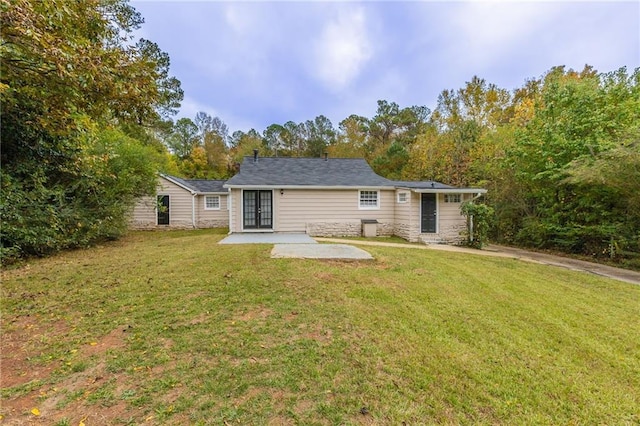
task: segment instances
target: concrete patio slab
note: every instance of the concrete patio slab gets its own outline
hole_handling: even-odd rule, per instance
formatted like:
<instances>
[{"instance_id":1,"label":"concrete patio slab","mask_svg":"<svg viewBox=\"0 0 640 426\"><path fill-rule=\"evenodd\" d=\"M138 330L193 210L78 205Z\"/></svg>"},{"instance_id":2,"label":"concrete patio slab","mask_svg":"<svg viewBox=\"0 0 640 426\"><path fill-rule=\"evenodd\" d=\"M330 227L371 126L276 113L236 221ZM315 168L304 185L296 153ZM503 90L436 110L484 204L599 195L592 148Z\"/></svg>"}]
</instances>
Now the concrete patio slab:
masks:
<instances>
[{"instance_id":1,"label":"concrete patio slab","mask_svg":"<svg viewBox=\"0 0 640 426\"><path fill-rule=\"evenodd\" d=\"M353 246L342 244L276 244L271 251L271 258L297 258L320 259L337 259L360 260L372 260L373 258L369 253L359 248Z\"/></svg>"},{"instance_id":2,"label":"concrete patio slab","mask_svg":"<svg viewBox=\"0 0 640 426\"><path fill-rule=\"evenodd\" d=\"M287 233L241 233L229 235L219 242L219 244L317 244L317 242L312 238L305 234Z\"/></svg>"}]
</instances>

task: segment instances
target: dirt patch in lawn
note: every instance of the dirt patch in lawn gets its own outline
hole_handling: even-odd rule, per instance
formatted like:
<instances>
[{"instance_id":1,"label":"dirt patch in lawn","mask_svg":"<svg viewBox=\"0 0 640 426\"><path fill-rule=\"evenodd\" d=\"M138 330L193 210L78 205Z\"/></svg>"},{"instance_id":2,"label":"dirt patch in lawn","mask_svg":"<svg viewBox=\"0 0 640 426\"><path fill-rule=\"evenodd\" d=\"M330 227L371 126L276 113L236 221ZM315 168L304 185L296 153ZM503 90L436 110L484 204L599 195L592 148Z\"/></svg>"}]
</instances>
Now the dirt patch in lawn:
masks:
<instances>
[{"instance_id":1,"label":"dirt patch in lawn","mask_svg":"<svg viewBox=\"0 0 640 426\"><path fill-rule=\"evenodd\" d=\"M0 352L2 387L4 389L46 380L55 369L59 366L59 362L40 363L35 361L43 355L39 343L42 339L51 339L63 335L68 332L68 328L64 322L60 321L44 326L35 315L3 321L3 331L0 336Z\"/></svg>"},{"instance_id":2,"label":"dirt patch in lawn","mask_svg":"<svg viewBox=\"0 0 640 426\"><path fill-rule=\"evenodd\" d=\"M35 317L28 316L7 321L1 337L1 376L3 401L0 414L3 425L48 425L64 420L74 424L109 424L118 419L130 418L128 403L119 397L128 386L126 375L110 373L106 367L106 352L126 346L126 327L118 327L106 335L77 349L73 348L56 359L50 360L43 356L43 341L54 341L69 333L70 327L63 321L48 323Z\"/></svg>"},{"instance_id":3,"label":"dirt patch in lawn","mask_svg":"<svg viewBox=\"0 0 640 426\"><path fill-rule=\"evenodd\" d=\"M250 321L258 319L265 319L274 313L272 310L267 308L263 307L259 308L240 313L235 316L235 321Z\"/></svg>"}]
</instances>

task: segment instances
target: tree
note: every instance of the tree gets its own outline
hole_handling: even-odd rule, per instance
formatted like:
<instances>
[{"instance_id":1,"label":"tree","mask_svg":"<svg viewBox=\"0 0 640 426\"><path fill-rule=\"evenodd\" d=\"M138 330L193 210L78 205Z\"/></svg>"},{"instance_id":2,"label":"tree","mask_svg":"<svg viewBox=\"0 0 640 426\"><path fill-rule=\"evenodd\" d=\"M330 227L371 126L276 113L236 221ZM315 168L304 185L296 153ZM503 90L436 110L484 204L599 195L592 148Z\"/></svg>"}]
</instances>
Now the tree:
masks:
<instances>
[{"instance_id":1,"label":"tree","mask_svg":"<svg viewBox=\"0 0 640 426\"><path fill-rule=\"evenodd\" d=\"M253 155L254 148L258 150L261 156L269 156L271 153L265 141L255 129L251 129L246 133L239 131L234 132L231 138L231 143L232 147L230 153L232 163L234 168L242 162L243 157Z\"/></svg>"},{"instance_id":2,"label":"tree","mask_svg":"<svg viewBox=\"0 0 640 426\"><path fill-rule=\"evenodd\" d=\"M274 153L277 156L281 155L288 153L287 148L288 139L287 141L286 129L281 125L277 124L273 124L268 126L263 133L263 136L266 144L270 151Z\"/></svg>"},{"instance_id":3,"label":"tree","mask_svg":"<svg viewBox=\"0 0 640 426\"><path fill-rule=\"evenodd\" d=\"M199 145L198 128L192 120L188 118L181 118L174 124L172 132L167 140L167 143L172 152L176 155L179 160L184 160L190 156L194 148Z\"/></svg>"},{"instance_id":4,"label":"tree","mask_svg":"<svg viewBox=\"0 0 640 426\"><path fill-rule=\"evenodd\" d=\"M335 142L336 132L330 120L322 114L313 120L307 120L304 124L304 131L306 142L306 146L305 155L311 157L320 157L327 151L327 147L331 145Z\"/></svg>"},{"instance_id":5,"label":"tree","mask_svg":"<svg viewBox=\"0 0 640 426\"><path fill-rule=\"evenodd\" d=\"M328 152L332 157L343 158L364 158L366 153L366 143L368 131L368 120L364 117L356 115L351 115L339 123L339 130L334 142L329 145Z\"/></svg>"},{"instance_id":6,"label":"tree","mask_svg":"<svg viewBox=\"0 0 640 426\"><path fill-rule=\"evenodd\" d=\"M614 169L609 165L615 161L632 168L622 174L633 176L632 163L622 162L616 153L629 153L624 147L637 136L640 112L640 69L629 76L624 68L609 74L597 74L588 65L580 72L557 67L549 71L544 77L533 115L516 133L515 145L508 153L507 159L518 172L515 176L521 186L526 187L524 207L521 216L522 223L515 237L519 242L545 247L553 247L568 251L596 255L608 252L612 238L633 239L638 233L637 225L626 226L630 215L626 208L626 202L620 202L619 188L608 184L587 184L585 164L604 175Z\"/></svg>"},{"instance_id":7,"label":"tree","mask_svg":"<svg viewBox=\"0 0 640 426\"><path fill-rule=\"evenodd\" d=\"M154 43L144 40L133 43L132 32L142 24L142 17L123 0L69 2L65 1L12 0L0 3L0 30L2 36L0 70L2 190L0 210L2 222L1 248L3 255L44 254L67 247L82 246L103 238L114 238L126 228L126 211L132 207L135 196L153 192L158 161L163 155L161 147L148 137L141 143L126 135L143 135L142 126L155 126L174 111L182 97L179 81L168 75L169 59Z\"/></svg>"}]
</instances>

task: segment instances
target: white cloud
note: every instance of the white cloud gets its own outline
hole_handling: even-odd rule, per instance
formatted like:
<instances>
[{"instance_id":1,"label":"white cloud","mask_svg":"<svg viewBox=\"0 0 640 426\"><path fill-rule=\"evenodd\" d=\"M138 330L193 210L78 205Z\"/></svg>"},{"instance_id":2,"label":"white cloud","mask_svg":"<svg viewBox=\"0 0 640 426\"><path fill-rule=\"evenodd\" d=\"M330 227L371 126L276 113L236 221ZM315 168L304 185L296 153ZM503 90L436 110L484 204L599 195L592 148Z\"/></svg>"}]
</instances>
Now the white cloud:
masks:
<instances>
[{"instance_id":1,"label":"white cloud","mask_svg":"<svg viewBox=\"0 0 640 426\"><path fill-rule=\"evenodd\" d=\"M366 17L363 8L351 9L339 9L337 16L326 23L315 46L315 69L316 77L332 90L342 90L360 75L363 67L373 56L373 48L367 32Z\"/></svg>"},{"instance_id":2,"label":"white cloud","mask_svg":"<svg viewBox=\"0 0 640 426\"><path fill-rule=\"evenodd\" d=\"M236 130L246 130L253 128L260 130L260 125L250 120L247 120L246 117L240 117L228 111L219 110L208 104L200 102L192 97L186 96L182 102L180 110L175 119L184 118L189 118L193 120L198 112L204 112L213 117L219 117L228 126L230 133Z\"/></svg>"},{"instance_id":3,"label":"white cloud","mask_svg":"<svg viewBox=\"0 0 640 426\"><path fill-rule=\"evenodd\" d=\"M537 33L545 23L562 13L564 7L558 4L534 2L466 2L457 4L451 17L451 38L455 41L452 49L463 60L467 63L481 67L489 65L519 44L534 37L544 37L544 34Z\"/></svg>"},{"instance_id":4,"label":"white cloud","mask_svg":"<svg viewBox=\"0 0 640 426\"><path fill-rule=\"evenodd\" d=\"M208 105L201 103L189 96L185 96L181 103L181 107L177 117L182 118L189 118L193 120L198 112L205 112L214 117L219 116L218 112L212 107Z\"/></svg>"}]
</instances>

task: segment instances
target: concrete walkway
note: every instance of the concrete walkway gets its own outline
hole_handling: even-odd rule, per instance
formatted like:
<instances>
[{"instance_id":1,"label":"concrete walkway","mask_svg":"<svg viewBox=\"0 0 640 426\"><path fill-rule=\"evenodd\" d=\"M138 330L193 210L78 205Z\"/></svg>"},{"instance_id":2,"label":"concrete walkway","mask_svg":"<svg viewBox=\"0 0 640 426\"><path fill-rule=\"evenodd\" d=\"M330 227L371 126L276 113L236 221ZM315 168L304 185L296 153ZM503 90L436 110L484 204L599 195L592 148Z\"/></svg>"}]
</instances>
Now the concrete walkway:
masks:
<instances>
[{"instance_id":1,"label":"concrete walkway","mask_svg":"<svg viewBox=\"0 0 640 426\"><path fill-rule=\"evenodd\" d=\"M363 260L372 260L373 258L370 253L351 245L339 244L319 244L276 244L271 251L271 258L296 258L319 259Z\"/></svg>"},{"instance_id":2,"label":"concrete walkway","mask_svg":"<svg viewBox=\"0 0 640 426\"><path fill-rule=\"evenodd\" d=\"M436 244L425 245L419 244L388 243L377 241L368 241L333 238L316 238L317 241L325 242L371 246L381 246L428 250L435 250L464 253L487 256L518 259L524 261L549 265L566 268L572 270L586 272L633 284L640 285L640 272L633 271L585 261L549 254L529 251L521 249L496 245L489 245L484 249L480 250L464 247Z\"/></svg>"},{"instance_id":3,"label":"concrete walkway","mask_svg":"<svg viewBox=\"0 0 640 426\"><path fill-rule=\"evenodd\" d=\"M298 258L321 259L367 260L374 259L368 252L351 245L339 244L318 244L316 240L305 234L287 233L243 233L241 234L230 234L218 243L221 244L274 244L271 253L271 258Z\"/></svg>"}]
</instances>

